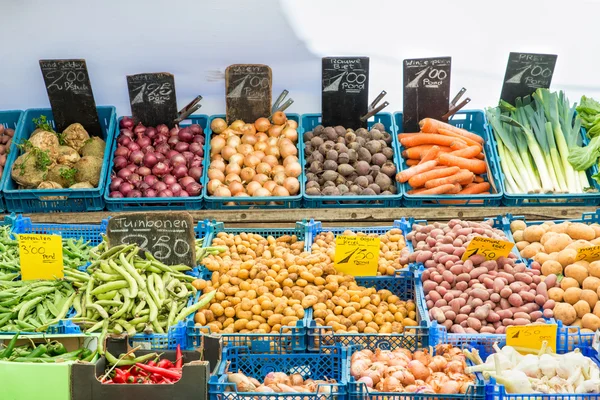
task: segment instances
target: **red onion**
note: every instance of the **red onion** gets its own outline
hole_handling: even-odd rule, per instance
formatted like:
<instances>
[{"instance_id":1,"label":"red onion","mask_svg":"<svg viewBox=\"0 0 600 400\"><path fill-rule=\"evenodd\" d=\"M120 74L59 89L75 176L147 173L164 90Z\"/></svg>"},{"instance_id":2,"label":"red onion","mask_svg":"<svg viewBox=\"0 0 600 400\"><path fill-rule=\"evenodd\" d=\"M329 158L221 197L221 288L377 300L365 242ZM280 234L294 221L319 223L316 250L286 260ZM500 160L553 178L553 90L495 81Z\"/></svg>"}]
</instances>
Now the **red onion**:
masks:
<instances>
[{"instance_id":1,"label":"red onion","mask_svg":"<svg viewBox=\"0 0 600 400\"><path fill-rule=\"evenodd\" d=\"M118 171L124 168L128 165L128 161L125 157L121 156L118 156L113 159L114 168L117 172Z\"/></svg>"},{"instance_id":2,"label":"red onion","mask_svg":"<svg viewBox=\"0 0 600 400\"><path fill-rule=\"evenodd\" d=\"M127 179L129 182L135 185L137 182L141 182L143 177L136 173L132 173Z\"/></svg>"},{"instance_id":3,"label":"red onion","mask_svg":"<svg viewBox=\"0 0 600 400\"><path fill-rule=\"evenodd\" d=\"M152 153L155 152L155 148L151 145L149 145L141 149L143 153L150 153L148 152Z\"/></svg>"},{"instance_id":4,"label":"red onion","mask_svg":"<svg viewBox=\"0 0 600 400\"><path fill-rule=\"evenodd\" d=\"M158 197L174 197L172 190L166 189L164 190L163 190L158 193Z\"/></svg>"},{"instance_id":5,"label":"red onion","mask_svg":"<svg viewBox=\"0 0 600 400\"><path fill-rule=\"evenodd\" d=\"M166 155L171 149L169 145L165 143L162 143L155 146L156 151L158 152Z\"/></svg>"},{"instance_id":6,"label":"red onion","mask_svg":"<svg viewBox=\"0 0 600 400\"><path fill-rule=\"evenodd\" d=\"M151 187L158 192L160 192L167 189L167 185L164 182L158 181Z\"/></svg>"},{"instance_id":7,"label":"red onion","mask_svg":"<svg viewBox=\"0 0 600 400\"><path fill-rule=\"evenodd\" d=\"M175 164L171 172L174 177L179 179L184 177L188 175L188 170L185 164L177 164L176 166Z\"/></svg>"},{"instance_id":8,"label":"red onion","mask_svg":"<svg viewBox=\"0 0 600 400\"><path fill-rule=\"evenodd\" d=\"M150 188L143 191L143 197L157 197L157 193L156 190Z\"/></svg>"},{"instance_id":9,"label":"red onion","mask_svg":"<svg viewBox=\"0 0 600 400\"><path fill-rule=\"evenodd\" d=\"M137 166L134 164L129 164L124 168L130 170L132 172L136 172L137 170Z\"/></svg>"},{"instance_id":10,"label":"red onion","mask_svg":"<svg viewBox=\"0 0 600 400\"><path fill-rule=\"evenodd\" d=\"M159 144L166 144L168 139L168 136L160 134L159 134L155 137L154 142L154 144L155 146Z\"/></svg>"},{"instance_id":11,"label":"red onion","mask_svg":"<svg viewBox=\"0 0 600 400\"><path fill-rule=\"evenodd\" d=\"M142 193L138 190L132 190L127 193L126 197L131 198L137 198L142 197Z\"/></svg>"},{"instance_id":12,"label":"red onion","mask_svg":"<svg viewBox=\"0 0 600 400\"><path fill-rule=\"evenodd\" d=\"M132 118L126 116L122 118L120 122L120 128L132 129L134 125L134 122Z\"/></svg>"},{"instance_id":13,"label":"red onion","mask_svg":"<svg viewBox=\"0 0 600 400\"><path fill-rule=\"evenodd\" d=\"M170 161L173 166L180 165L187 165L187 161L185 157L179 153L176 153L170 157Z\"/></svg>"},{"instance_id":14,"label":"red onion","mask_svg":"<svg viewBox=\"0 0 600 400\"><path fill-rule=\"evenodd\" d=\"M146 129L147 128L140 123L134 128L134 133L137 134L141 134L145 133Z\"/></svg>"},{"instance_id":15,"label":"red onion","mask_svg":"<svg viewBox=\"0 0 600 400\"><path fill-rule=\"evenodd\" d=\"M141 150L141 148L136 142L132 142L127 145L128 149L132 151Z\"/></svg>"},{"instance_id":16,"label":"red onion","mask_svg":"<svg viewBox=\"0 0 600 400\"><path fill-rule=\"evenodd\" d=\"M167 186L171 186L173 184L177 183L177 179L172 175L168 174L164 176L162 180Z\"/></svg>"},{"instance_id":17,"label":"red onion","mask_svg":"<svg viewBox=\"0 0 600 400\"><path fill-rule=\"evenodd\" d=\"M201 157L195 156L195 158L191 161L190 166L191 168L196 167L202 167L203 161Z\"/></svg>"},{"instance_id":18,"label":"red onion","mask_svg":"<svg viewBox=\"0 0 600 400\"><path fill-rule=\"evenodd\" d=\"M123 182L119 187L119 192L123 194L123 195L127 195L130 191L134 190L134 185L128 182Z\"/></svg>"},{"instance_id":19,"label":"red onion","mask_svg":"<svg viewBox=\"0 0 600 400\"><path fill-rule=\"evenodd\" d=\"M199 196L202 190L202 186L197 182L193 182L185 186L185 191L191 196Z\"/></svg>"},{"instance_id":20,"label":"red onion","mask_svg":"<svg viewBox=\"0 0 600 400\"><path fill-rule=\"evenodd\" d=\"M141 165L144 158L144 153L140 150L135 150L137 151L132 151L129 157L129 160L133 163L137 165Z\"/></svg>"},{"instance_id":21,"label":"red onion","mask_svg":"<svg viewBox=\"0 0 600 400\"><path fill-rule=\"evenodd\" d=\"M189 151L185 151L181 153L186 160L187 163L191 163L194 157L194 153L193 153Z\"/></svg>"},{"instance_id":22,"label":"red onion","mask_svg":"<svg viewBox=\"0 0 600 400\"><path fill-rule=\"evenodd\" d=\"M111 193L110 191L109 197L114 198L122 198L124 197L122 193L117 191L112 191Z\"/></svg>"},{"instance_id":23,"label":"red onion","mask_svg":"<svg viewBox=\"0 0 600 400\"><path fill-rule=\"evenodd\" d=\"M197 135L195 136L194 137L193 142L195 142L199 143L203 145L205 142L205 137L203 136Z\"/></svg>"},{"instance_id":24,"label":"red onion","mask_svg":"<svg viewBox=\"0 0 600 400\"><path fill-rule=\"evenodd\" d=\"M174 149L179 152L183 152L188 150L189 148L189 143L179 141L175 146Z\"/></svg>"},{"instance_id":25,"label":"red onion","mask_svg":"<svg viewBox=\"0 0 600 400\"><path fill-rule=\"evenodd\" d=\"M151 168L159 162L159 160L157 158L155 153L147 152L143 157L143 163L145 167Z\"/></svg>"},{"instance_id":26,"label":"red onion","mask_svg":"<svg viewBox=\"0 0 600 400\"><path fill-rule=\"evenodd\" d=\"M148 176L144 176L144 182L151 186L155 185L159 181L157 177L153 175L146 175Z\"/></svg>"},{"instance_id":27,"label":"red onion","mask_svg":"<svg viewBox=\"0 0 600 400\"><path fill-rule=\"evenodd\" d=\"M191 130L187 127L179 130L178 135L178 139L183 142L191 143L193 141L194 135Z\"/></svg>"},{"instance_id":28,"label":"red onion","mask_svg":"<svg viewBox=\"0 0 600 400\"><path fill-rule=\"evenodd\" d=\"M153 154L155 155L155 156L159 163L160 162L164 162L166 159L165 155L161 153L157 152Z\"/></svg>"},{"instance_id":29,"label":"red onion","mask_svg":"<svg viewBox=\"0 0 600 400\"><path fill-rule=\"evenodd\" d=\"M146 183L147 182L141 181L134 185L137 189L143 192L145 190L149 189L150 187L151 186Z\"/></svg>"},{"instance_id":30,"label":"red onion","mask_svg":"<svg viewBox=\"0 0 600 400\"><path fill-rule=\"evenodd\" d=\"M201 167L193 167L188 170L188 172L189 176L193 178L195 181L199 181L200 180L202 176L202 172L203 172Z\"/></svg>"},{"instance_id":31,"label":"red onion","mask_svg":"<svg viewBox=\"0 0 600 400\"><path fill-rule=\"evenodd\" d=\"M173 193L177 197L182 190L182 186L177 183L173 183L175 184L170 185L170 189Z\"/></svg>"},{"instance_id":32,"label":"red onion","mask_svg":"<svg viewBox=\"0 0 600 400\"><path fill-rule=\"evenodd\" d=\"M170 159L174 156L180 154L180 153L175 150L170 150L164 155L169 159Z\"/></svg>"},{"instance_id":33,"label":"red onion","mask_svg":"<svg viewBox=\"0 0 600 400\"><path fill-rule=\"evenodd\" d=\"M169 134L169 129L166 124L161 124L156 127L156 129L158 134L167 135Z\"/></svg>"},{"instance_id":34,"label":"red onion","mask_svg":"<svg viewBox=\"0 0 600 400\"><path fill-rule=\"evenodd\" d=\"M127 158L128 158L130 151L127 147L123 146L119 146L115 151L114 155L117 156L121 156Z\"/></svg>"},{"instance_id":35,"label":"red onion","mask_svg":"<svg viewBox=\"0 0 600 400\"><path fill-rule=\"evenodd\" d=\"M152 144L150 137L146 136L142 136L138 138L136 142L140 147L141 148L143 148Z\"/></svg>"},{"instance_id":36,"label":"red onion","mask_svg":"<svg viewBox=\"0 0 600 400\"><path fill-rule=\"evenodd\" d=\"M156 128L150 127L146 129L145 136L149 138L150 139L154 139L158 133Z\"/></svg>"},{"instance_id":37,"label":"red onion","mask_svg":"<svg viewBox=\"0 0 600 400\"><path fill-rule=\"evenodd\" d=\"M152 173L157 176L160 177L167 174L169 171L169 169L167 165L161 162L158 162L152 169Z\"/></svg>"},{"instance_id":38,"label":"red onion","mask_svg":"<svg viewBox=\"0 0 600 400\"><path fill-rule=\"evenodd\" d=\"M177 126L173 127L170 131L170 136L178 136L179 128L180 127Z\"/></svg>"},{"instance_id":39,"label":"red onion","mask_svg":"<svg viewBox=\"0 0 600 400\"><path fill-rule=\"evenodd\" d=\"M190 144L188 150L193 153L202 156L203 154L203 145L197 142L194 142ZM199 154L197 153L202 152Z\"/></svg>"},{"instance_id":40,"label":"red onion","mask_svg":"<svg viewBox=\"0 0 600 400\"><path fill-rule=\"evenodd\" d=\"M184 176L186 177L180 178L178 182L181 186L185 188L191 183L195 183L196 181L193 177L189 176Z\"/></svg>"},{"instance_id":41,"label":"red onion","mask_svg":"<svg viewBox=\"0 0 600 400\"><path fill-rule=\"evenodd\" d=\"M110 188L111 192L118 191L118 189L121 184L124 180L121 178L114 176L116 177L113 177L110 184Z\"/></svg>"},{"instance_id":42,"label":"red onion","mask_svg":"<svg viewBox=\"0 0 600 400\"><path fill-rule=\"evenodd\" d=\"M147 176L151 174L151 170L149 167L145 166L140 166L138 169L138 174L142 176Z\"/></svg>"},{"instance_id":43,"label":"red onion","mask_svg":"<svg viewBox=\"0 0 600 400\"><path fill-rule=\"evenodd\" d=\"M132 144L132 138L131 138L127 136L120 135L117 140L117 143L122 146L128 146L131 142Z\"/></svg>"},{"instance_id":44,"label":"red onion","mask_svg":"<svg viewBox=\"0 0 600 400\"><path fill-rule=\"evenodd\" d=\"M201 126L198 124L193 124L189 126L190 131L195 135L201 135L203 134L203 130Z\"/></svg>"},{"instance_id":45,"label":"red onion","mask_svg":"<svg viewBox=\"0 0 600 400\"><path fill-rule=\"evenodd\" d=\"M120 131L121 135L121 136L125 136L130 138L133 139L135 135L134 134L133 130L129 129L123 129Z\"/></svg>"},{"instance_id":46,"label":"red onion","mask_svg":"<svg viewBox=\"0 0 600 400\"><path fill-rule=\"evenodd\" d=\"M184 190L182 190L179 194L178 196L181 197L189 197L189 194Z\"/></svg>"},{"instance_id":47,"label":"red onion","mask_svg":"<svg viewBox=\"0 0 600 400\"><path fill-rule=\"evenodd\" d=\"M168 139L167 143L171 146L175 146L179 141L178 137L176 136L172 136Z\"/></svg>"}]
</instances>

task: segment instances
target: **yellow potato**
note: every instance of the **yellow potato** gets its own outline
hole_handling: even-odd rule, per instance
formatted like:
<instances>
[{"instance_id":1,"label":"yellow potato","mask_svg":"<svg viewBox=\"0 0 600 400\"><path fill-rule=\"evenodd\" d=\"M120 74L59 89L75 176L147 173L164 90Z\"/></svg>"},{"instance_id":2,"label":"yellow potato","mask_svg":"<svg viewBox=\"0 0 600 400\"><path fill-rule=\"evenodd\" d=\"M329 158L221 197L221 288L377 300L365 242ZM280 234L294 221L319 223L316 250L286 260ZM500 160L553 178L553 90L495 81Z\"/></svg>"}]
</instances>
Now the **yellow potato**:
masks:
<instances>
[{"instance_id":1,"label":"yellow potato","mask_svg":"<svg viewBox=\"0 0 600 400\"><path fill-rule=\"evenodd\" d=\"M577 314L578 318L582 318L587 314L591 312L591 308L587 302L583 300L580 300L574 304L574 308Z\"/></svg>"},{"instance_id":2,"label":"yellow potato","mask_svg":"<svg viewBox=\"0 0 600 400\"><path fill-rule=\"evenodd\" d=\"M559 252L558 257L558 261L563 267L563 268L571 264L575 263L577 252L576 250L572 249L564 249Z\"/></svg>"},{"instance_id":3,"label":"yellow potato","mask_svg":"<svg viewBox=\"0 0 600 400\"><path fill-rule=\"evenodd\" d=\"M531 243L534 242L539 242L544 234L545 234L545 230L539 225L533 225L526 227L523 231L523 239Z\"/></svg>"},{"instance_id":4,"label":"yellow potato","mask_svg":"<svg viewBox=\"0 0 600 400\"><path fill-rule=\"evenodd\" d=\"M583 266L575 264L572 264L567 266L564 270L564 275L567 277L575 279L580 285L582 284L584 280L588 277L588 273L587 269Z\"/></svg>"},{"instance_id":5,"label":"yellow potato","mask_svg":"<svg viewBox=\"0 0 600 400\"><path fill-rule=\"evenodd\" d=\"M567 289L572 287L579 288L579 283L573 278L565 277L561 280L560 285L560 286L563 290L567 290Z\"/></svg>"},{"instance_id":6,"label":"yellow potato","mask_svg":"<svg viewBox=\"0 0 600 400\"><path fill-rule=\"evenodd\" d=\"M587 302L591 308L592 309L593 309L598 301L598 296L595 290L587 289L583 289L580 295L582 301L583 300Z\"/></svg>"},{"instance_id":7,"label":"yellow potato","mask_svg":"<svg viewBox=\"0 0 600 400\"><path fill-rule=\"evenodd\" d=\"M562 302L564 297L564 292L566 292L562 289L557 287L553 287L553 288L548 289L548 297L556 302Z\"/></svg>"},{"instance_id":8,"label":"yellow potato","mask_svg":"<svg viewBox=\"0 0 600 400\"><path fill-rule=\"evenodd\" d=\"M557 275L562 274L563 270L563 268L561 264L557 261L551 260L547 260L542 264L541 271L543 275L547 276L552 274L556 274Z\"/></svg>"},{"instance_id":9,"label":"yellow potato","mask_svg":"<svg viewBox=\"0 0 600 400\"><path fill-rule=\"evenodd\" d=\"M577 240L581 239L586 241L593 240L596 236L594 228L586 224L580 223L572 223L568 228L566 233L573 239Z\"/></svg>"},{"instance_id":10,"label":"yellow potato","mask_svg":"<svg viewBox=\"0 0 600 400\"><path fill-rule=\"evenodd\" d=\"M600 327L600 319L597 315L589 313L583 316L581 321L583 328L589 329L590 330L594 332L598 330Z\"/></svg>"},{"instance_id":11,"label":"yellow potato","mask_svg":"<svg viewBox=\"0 0 600 400\"><path fill-rule=\"evenodd\" d=\"M570 287L564 291L563 298L564 301L572 305L574 305L579 301L581 297L582 289L581 289L577 287Z\"/></svg>"}]
</instances>

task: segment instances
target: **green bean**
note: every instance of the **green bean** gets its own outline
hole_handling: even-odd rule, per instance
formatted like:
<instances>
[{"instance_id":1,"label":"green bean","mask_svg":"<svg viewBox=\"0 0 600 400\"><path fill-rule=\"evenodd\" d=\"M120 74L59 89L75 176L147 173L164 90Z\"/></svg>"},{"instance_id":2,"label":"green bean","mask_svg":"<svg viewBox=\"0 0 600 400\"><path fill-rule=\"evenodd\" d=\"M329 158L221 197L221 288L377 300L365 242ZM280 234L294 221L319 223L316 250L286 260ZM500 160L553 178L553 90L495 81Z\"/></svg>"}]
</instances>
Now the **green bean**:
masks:
<instances>
[{"instance_id":1,"label":"green bean","mask_svg":"<svg viewBox=\"0 0 600 400\"><path fill-rule=\"evenodd\" d=\"M90 304L86 305L86 308L96 310L102 318L107 319L109 318L108 314L104 308L98 304L96 303L92 304Z\"/></svg>"},{"instance_id":2,"label":"green bean","mask_svg":"<svg viewBox=\"0 0 600 400\"><path fill-rule=\"evenodd\" d=\"M103 293L96 295L96 298L100 300L113 300L118 293L118 290L111 290L111 291L104 293Z\"/></svg>"},{"instance_id":3,"label":"green bean","mask_svg":"<svg viewBox=\"0 0 600 400\"><path fill-rule=\"evenodd\" d=\"M165 287L160 275L156 273L152 273L155 290L160 300L163 301L166 299Z\"/></svg>"},{"instance_id":4,"label":"green bean","mask_svg":"<svg viewBox=\"0 0 600 400\"><path fill-rule=\"evenodd\" d=\"M131 298L129 297L125 297L125 301L118 307L120 307L119 311L118 311L111 316L111 319L115 320L118 319L126 313L129 307L133 302Z\"/></svg>"},{"instance_id":5,"label":"green bean","mask_svg":"<svg viewBox=\"0 0 600 400\"><path fill-rule=\"evenodd\" d=\"M110 260L109 265L116 271L125 278L126 282L127 281L130 292L130 297L133 298L137 297L138 289L138 285L136 280L123 268L119 266L112 260Z\"/></svg>"},{"instance_id":6,"label":"green bean","mask_svg":"<svg viewBox=\"0 0 600 400\"><path fill-rule=\"evenodd\" d=\"M98 322L88 329L87 328L86 333L92 333L96 331L101 328L104 322L103 320Z\"/></svg>"},{"instance_id":7,"label":"green bean","mask_svg":"<svg viewBox=\"0 0 600 400\"><path fill-rule=\"evenodd\" d=\"M179 313L174 322L176 324L184 319L189 315L197 311L205 306L209 304L216 294L216 290L214 290L202 296L196 304L190 306L185 308Z\"/></svg>"},{"instance_id":8,"label":"green bean","mask_svg":"<svg viewBox=\"0 0 600 400\"><path fill-rule=\"evenodd\" d=\"M122 276L114 274L110 274L102 272L96 271L92 274L93 277L99 281L108 282L122 280Z\"/></svg>"},{"instance_id":9,"label":"green bean","mask_svg":"<svg viewBox=\"0 0 600 400\"><path fill-rule=\"evenodd\" d=\"M149 294L152 298L153 301L159 309L162 307L162 301L159 297L157 291L155 290L154 283L154 278L155 274L152 274L147 277L147 289Z\"/></svg>"},{"instance_id":10,"label":"green bean","mask_svg":"<svg viewBox=\"0 0 600 400\"><path fill-rule=\"evenodd\" d=\"M120 260L122 265L129 274L135 279L139 286L140 290L145 290L146 288L146 282L132 265L129 263L124 254L120 254L119 259Z\"/></svg>"},{"instance_id":11,"label":"green bean","mask_svg":"<svg viewBox=\"0 0 600 400\"><path fill-rule=\"evenodd\" d=\"M18 320L22 320L24 319L26 314L30 312L32 308L40 302L44 300L44 298L43 297L39 297L30 300L24 303L23 304L18 313Z\"/></svg>"},{"instance_id":12,"label":"green bean","mask_svg":"<svg viewBox=\"0 0 600 400\"><path fill-rule=\"evenodd\" d=\"M97 295L129 287L130 282L123 280L113 281L98 286L91 291L91 295L97 296Z\"/></svg>"}]
</instances>

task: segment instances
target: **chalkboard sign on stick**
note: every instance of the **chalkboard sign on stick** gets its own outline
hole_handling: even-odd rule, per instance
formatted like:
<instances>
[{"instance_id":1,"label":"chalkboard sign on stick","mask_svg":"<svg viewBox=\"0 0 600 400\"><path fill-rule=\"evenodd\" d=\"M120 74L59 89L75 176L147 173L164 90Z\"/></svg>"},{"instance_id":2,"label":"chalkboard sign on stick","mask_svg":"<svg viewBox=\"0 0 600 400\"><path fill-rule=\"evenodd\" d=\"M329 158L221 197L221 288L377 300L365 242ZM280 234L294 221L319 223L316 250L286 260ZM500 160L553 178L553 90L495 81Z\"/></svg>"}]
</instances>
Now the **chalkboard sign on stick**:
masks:
<instances>
[{"instance_id":1,"label":"chalkboard sign on stick","mask_svg":"<svg viewBox=\"0 0 600 400\"><path fill-rule=\"evenodd\" d=\"M451 65L451 57L438 57L434 58L412 59L403 60L403 83L404 87L403 104L403 132L419 132L418 122L422 119L428 117L439 119L449 111Z\"/></svg>"},{"instance_id":2,"label":"chalkboard sign on stick","mask_svg":"<svg viewBox=\"0 0 600 400\"><path fill-rule=\"evenodd\" d=\"M360 119L368 112L369 66L369 57L323 57L322 62L322 125L327 126L335 126L340 125L346 128L357 129L361 127L367 128L367 122Z\"/></svg>"},{"instance_id":3,"label":"chalkboard sign on stick","mask_svg":"<svg viewBox=\"0 0 600 400\"><path fill-rule=\"evenodd\" d=\"M259 117L268 117L271 113L272 91L272 72L270 67L266 65L254 64L235 64L229 66L226 70L225 80L226 86L226 117L229 124L236 120L242 120L247 123L254 123Z\"/></svg>"},{"instance_id":4,"label":"chalkboard sign on stick","mask_svg":"<svg viewBox=\"0 0 600 400\"><path fill-rule=\"evenodd\" d=\"M126 76L131 108L134 121L136 124L140 122L147 126L156 126L160 124L167 124L170 128L174 126L174 121L178 116L176 93L175 88L174 75L164 72L159 73L145 73Z\"/></svg>"},{"instance_id":5,"label":"chalkboard sign on stick","mask_svg":"<svg viewBox=\"0 0 600 400\"><path fill-rule=\"evenodd\" d=\"M102 137L102 132L98 117L96 106L85 60L81 59L59 59L55 60L38 60L41 70L51 106L55 124L56 132L62 132L70 125L74 123L80 123L90 135Z\"/></svg>"},{"instance_id":6,"label":"chalkboard sign on stick","mask_svg":"<svg viewBox=\"0 0 600 400\"><path fill-rule=\"evenodd\" d=\"M551 84L553 74L556 63L557 55L524 53L510 52L503 83L501 95L501 99L506 101L514 105L516 98L533 94L539 88L549 88Z\"/></svg>"},{"instance_id":7,"label":"chalkboard sign on stick","mask_svg":"<svg viewBox=\"0 0 600 400\"><path fill-rule=\"evenodd\" d=\"M137 244L143 249L149 252L160 261L168 265L184 264L192 267L196 266L195 255L195 237L193 219L188 212L155 212L153 213L126 213L110 219L108 223L107 233L109 248L122 244Z\"/></svg>"}]
</instances>

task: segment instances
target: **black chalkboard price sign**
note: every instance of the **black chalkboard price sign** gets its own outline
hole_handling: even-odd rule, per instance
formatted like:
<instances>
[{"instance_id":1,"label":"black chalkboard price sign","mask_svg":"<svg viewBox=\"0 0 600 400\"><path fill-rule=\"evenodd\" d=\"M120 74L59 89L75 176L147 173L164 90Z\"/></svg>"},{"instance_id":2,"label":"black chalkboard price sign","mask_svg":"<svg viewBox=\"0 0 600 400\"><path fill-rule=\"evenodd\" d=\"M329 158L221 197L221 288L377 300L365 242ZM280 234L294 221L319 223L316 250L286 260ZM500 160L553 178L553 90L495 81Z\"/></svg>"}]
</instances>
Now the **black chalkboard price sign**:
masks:
<instances>
[{"instance_id":1,"label":"black chalkboard price sign","mask_svg":"<svg viewBox=\"0 0 600 400\"><path fill-rule=\"evenodd\" d=\"M110 219L108 223L107 233L109 248L122 244L137 244L143 249L151 253L155 258L168 265L184 264L192 267L196 266L195 255L195 237L193 219L189 213L183 212L157 212L153 213L125 213Z\"/></svg>"},{"instance_id":2,"label":"black chalkboard price sign","mask_svg":"<svg viewBox=\"0 0 600 400\"><path fill-rule=\"evenodd\" d=\"M404 60L403 67L403 132L418 132L418 122L425 117L440 119L449 109L451 62L451 57L437 57L435 58L411 59Z\"/></svg>"},{"instance_id":3,"label":"black chalkboard price sign","mask_svg":"<svg viewBox=\"0 0 600 400\"><path fill-rule=\"evenodd\" d=\"M174 127L174 121L178 116L177 102L175 88L174 76L170 73L163 72L159 73L145 73L126 76L132 113L134 120L136 124L140 122L147 126L156 126L160 124L165 124L170 127Z\"/></svg>"},{"instance_id":4,"label":"black chalkboard price sign","mask_svg":"<svg viewBox=\"0 0 600 400\"><path fill-rule=\"evenodd\" d=\"M346 128L356 129L367 126L367 121L361 121L361 117L368 112L369 66L369 57L323 57L322 62L322 125L327 126L335 126L340 125Z\"/></svg>"},{"instance_id":5,"label":"black chalkboard price sign","mask_svg":"<svg viewBox=\"0 0 600 400\"><path fill-rule=\"evenodd\" d=\"M510 52L501 93L501 99L506 101L514 105L516 98L533 94L539 88L549 88L551 83L553 74L557 59L557 55L524 53Z\"/></svg>"},{"instance_id":6,"label":"black chalkboard price sign","mask_svg":"<svg viewBox=\"0 0 600 400\"><path fill-rule=\"evenodd\" d=\"M102 137L102 132L98 117L96 106L85 60L81 59L58 59L56 60L40 60L39 63L47 91L54 119L56 131L61 132L74 123L80 123L90 135Z\"/></svg>"},{"instance_id":7,"label":"black chalkboard price sign","mask_svg":"<svg viewBox=\"0 0 600 400\"><path fill-rule=\"evenodd\" d=\"M236 120L242 120L248 123L252 123L257 119L261 117L269 117L271 113L272 91L272 72L270 67L266 65L254 64L235 64L229 66L226 70L225 78L226 88L226 117L228 124Z\"/></svg>"}]
</instances>

